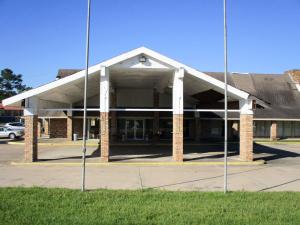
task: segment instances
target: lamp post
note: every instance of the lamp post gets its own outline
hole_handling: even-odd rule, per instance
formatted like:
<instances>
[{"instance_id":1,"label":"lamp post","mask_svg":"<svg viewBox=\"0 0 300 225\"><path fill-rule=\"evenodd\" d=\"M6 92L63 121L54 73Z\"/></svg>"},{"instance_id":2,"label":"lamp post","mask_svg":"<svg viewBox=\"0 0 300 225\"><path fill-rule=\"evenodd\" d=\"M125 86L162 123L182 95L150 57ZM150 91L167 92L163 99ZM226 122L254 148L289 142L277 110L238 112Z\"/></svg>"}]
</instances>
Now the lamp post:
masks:
<instances>
[{"instance_id":1,"label":"lamp post","mask_svg":"<svg viewBox=\"0 0 300 225\"><path fill-rule=\"evenodd\" d=\"M227 68L228 64L227 59L227 29L226 10L226 0L223 0L224 18L224 81L225 85L224 92L224 108L225 112L224 119L224 193L226 193L228 188L227 185L227 172L228 174L227 167L227 162L228 148L227 150L228 145L227 141L228 137L228 128L227 130L228 122L228 112L227 85Z\"/></svg>"},{"instance_id":2,"label":"lamp post","mask_svg":"<svg viewBox=\"0 0 300 225\"><path fill-rule=\"evenodd\" d=\"M86 41L86 58L84 86L84 103L83 122L83 136L82 155L82 183L81 190L82 192L85 191L85 172L86 152L86 148L87 128L86 124L87 114L87 96L88 78L89 58L89 46L90 26L90 10L91 0L88 0L88 5L87 22Z\"/></svg>"}]
</instances>

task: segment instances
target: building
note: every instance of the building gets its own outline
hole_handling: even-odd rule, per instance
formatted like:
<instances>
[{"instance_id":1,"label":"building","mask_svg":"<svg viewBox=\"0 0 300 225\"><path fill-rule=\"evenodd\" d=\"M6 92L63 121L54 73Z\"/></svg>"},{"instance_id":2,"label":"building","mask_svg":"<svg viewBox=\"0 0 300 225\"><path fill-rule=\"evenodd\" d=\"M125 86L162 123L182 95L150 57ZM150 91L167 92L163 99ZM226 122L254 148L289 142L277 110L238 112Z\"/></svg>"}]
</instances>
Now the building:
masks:
<instances>
[{"instance_id":1,"label":"building","mask_svg":"<svg viewBox=\"0 0 300 225\"><path fill-rule=\"evenodd\" d=\"M3 124L10 122L19 122L21 119L23 115L23 109L21 107L7 106L3 106L0 102L0 125Z\"/></svg>"},{"instance_id":2,"label":"building","mask_svg":"<svg viewBox=\"0 0 300 225\"><path fill-rule=\"evenodd\" d=\"M200 142L207 139L221 139L224 134L224 85L222 73L201 72L149 49L141 47L100 63L89 68L88 95L88 138L100 139L101 158L104 162L109 160L109 143L129 141L142 141L152 143L167 141L172 142L173 156L174 161L182 161L184 156L184 141ZM228 82L229 120L228 133L230 139L240 139L240 160L253 161L253 137L261 137L275 139L283 137L300 137L300 117L299 113L300 105L300 73L296 69L281 75L229 73ZM51 138L60 137L72 140L73 133L82 138L82 131L84 76L85 70L59 70L56 80L43 86L25 92L4 100L3 104L7 106L20 106L24 103L24 114L26 127L25 144L25 158L28 162L37 160L37 139L42 129Z\"/></svg>"}]
</instances>

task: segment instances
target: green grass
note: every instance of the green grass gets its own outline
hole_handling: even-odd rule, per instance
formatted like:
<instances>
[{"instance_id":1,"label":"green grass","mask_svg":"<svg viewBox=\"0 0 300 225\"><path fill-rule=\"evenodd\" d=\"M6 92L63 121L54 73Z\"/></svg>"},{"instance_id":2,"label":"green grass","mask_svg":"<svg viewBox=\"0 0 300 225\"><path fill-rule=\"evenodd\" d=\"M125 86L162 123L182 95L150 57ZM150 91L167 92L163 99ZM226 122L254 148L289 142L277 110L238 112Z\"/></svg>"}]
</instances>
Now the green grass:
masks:
<instances>
[{"instance_id":1,"label":"green grass","mask_svg":"<svg viewBox=\"0 0 300 225\"><path fill-rule=\"evenodd\" d=\"M143 191L123 191L103 190L91 191L83 193L77 190L57 189L35 188L0 188L0 224L19 225L49 224L53 225L58 224L107 224L116 224L120 225L127 224L205 224L218 225L225 224L232 225L239 224L244 225L248 224L255 225L300 224L300 192L274 192L264 193L234 192L226 194L215 192L174 192L149 190Z\"/></svg>"}]
</instances>

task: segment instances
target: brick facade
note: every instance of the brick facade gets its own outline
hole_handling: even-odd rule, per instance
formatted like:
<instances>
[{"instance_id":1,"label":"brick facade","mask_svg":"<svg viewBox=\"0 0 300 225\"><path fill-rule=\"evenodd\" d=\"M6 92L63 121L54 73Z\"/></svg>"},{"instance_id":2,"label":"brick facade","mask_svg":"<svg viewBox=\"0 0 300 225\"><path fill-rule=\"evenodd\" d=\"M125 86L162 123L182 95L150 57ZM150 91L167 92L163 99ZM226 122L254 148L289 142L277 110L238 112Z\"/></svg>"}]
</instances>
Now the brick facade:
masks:
<instances>
[{"instance_id":1,"label":"brick facade","mask_svg":"<svg viewBox=\"0 0 300 225\"><path fill-rule=\"evenodd\" d=\"M247 115L241 114L240 117L240 159L244 161L252 161L253 159L253 115Z\"/></svg>"},{"instance_id":2,"label":"brick facade","mask_svg":"<svg viewBox=\"0 0 300 225\"><path fill-rule=\"evenodd\" d=\"M73 138L73 118L70 116L68 116L67 119L67 139L71 141Z\"/></svg>"},{"instance_id":3,"label":"brick facade","mask_svg":"<svg viewBox=\"0 0 300 225\"><path fill-rule=\"evenodd\" d=\"M277 140L277 122L275 121L271 121L270 134L270 140Z\"/></svg>"},{"instance_id":4,"label":"brick facade","mask_svg":"<svg viewBox=\"0 0 300 225\"><path fill-rule=\"evenodd\" d=\"M34 116L24 116L25 122L25 137L24 156L24 160L27 162L32 162L37 161L38 157L38 150L37 135L38 123L38 119L37 115L32 115Z\"/></svg>"},{"instance_id":5,"label":"brick facade","mask_svg":"<svg viewBox=\"0 0 300 225\"><path fill-rule=\"evenodd\" d=\"M183 114L173 114L173 160L175 161L182 162L183 160Z\"/></svg>"},{"instance_id":6,"label":"brick facade","mask_svg":"<svg viewBox=\"0 0 300 225\"><path fill-rule=\"evenodd\" d=\"M51 119L49 125L49 132L50 138L67 138L67 119L65 118L54 118L56 119Z\"/></svg>"},{"instance_id":7,"label":"brick facade","mask_svg":"<svg viewBox=\"0 0 300 225\"><path fill-rule=\"evenodd\" d=\"M110 161L109 160L109 113L107 112L100 112L100 130L101 134L100 136L101 138L100 143L101 161L106 162Z\"/></svg>"}]
</instances>

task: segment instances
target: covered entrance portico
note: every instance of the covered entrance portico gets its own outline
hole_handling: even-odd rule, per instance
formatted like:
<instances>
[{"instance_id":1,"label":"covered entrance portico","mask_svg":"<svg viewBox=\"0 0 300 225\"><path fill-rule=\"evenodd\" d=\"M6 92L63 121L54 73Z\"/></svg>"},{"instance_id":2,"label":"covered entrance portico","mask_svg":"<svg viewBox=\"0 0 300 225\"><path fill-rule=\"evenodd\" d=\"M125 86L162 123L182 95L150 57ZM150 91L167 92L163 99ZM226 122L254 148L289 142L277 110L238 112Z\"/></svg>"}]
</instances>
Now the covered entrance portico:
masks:
<instances>
[{"instance_id":1,"label":"covered entrance portico","mask_svg":"<svg viewBox=\"0 0 300 225\"><path fill-rule=\"evenodd\" d=\"M89 71L88 106L88 118L95 118L89 122L89 138L100 138L101 161L109 162L110 152L110 143L126 141L145 141L153 143L163 140L172 141L172 155L174 161L183 161L184 141L189 138L200 142L202 135L206 134L207 124L204 119L209 114L219 114L218 118L222 120L224 83L203 73L146 48L142 47L126 53L91 67ZM4 105L19 105L25 100L24 111L26 128L25 143L25 161L34 161L38 160L37 139L37 125L38 117L41 112L61 111L65 113L67 120L67 138L72 139L73 134L82 135L82 117L84 70L72 75L4 100ZM247 161L253 160L253 113L252 106L254 97L229 85L228 90L230 112L239 115L240 159ZM219 128L209 128L213 135L221 132Z\"/></svg>"}]
</instances>

